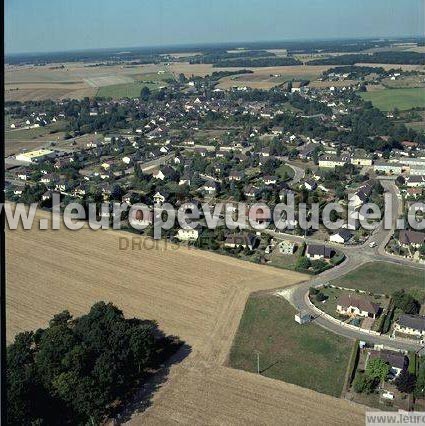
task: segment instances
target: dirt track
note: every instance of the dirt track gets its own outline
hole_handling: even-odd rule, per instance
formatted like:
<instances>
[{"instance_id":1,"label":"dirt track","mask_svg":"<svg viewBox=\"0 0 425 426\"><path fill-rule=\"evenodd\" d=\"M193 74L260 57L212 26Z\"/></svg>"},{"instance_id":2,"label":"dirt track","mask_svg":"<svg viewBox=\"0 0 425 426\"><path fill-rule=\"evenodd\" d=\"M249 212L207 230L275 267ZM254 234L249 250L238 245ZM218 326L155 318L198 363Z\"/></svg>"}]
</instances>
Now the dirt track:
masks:
<instances>
[{"instance_id":1,"label":"dirt track","mask_svg":"<svg viewBox=\"0 0 425 426\"><path fill-rule=\"evenodd\" d=\"M305 279L303 275L239 261L223 256L195 250L165 248L162 242L153 250L119 250L118 243L119 237L131 238L130 234L107 231L92 231L86 229L76 232L62 231L8 231L7 236L7 326L9 340L18 331L44 326L52 314L67 308L75 315L83 313L97 300L110 300L122 308L126 314L155 319L166 332L180 336L191 348L191 354L180 363L173 366L167 380L153 397L153 405L143 413L133 415L131 422L137 424L247 424L342 424L349 415L352 424L364 423L363 407L292 385L223 366L228 353L249 293L253 291L287 286Z\"/></svg>"}]
</instances>

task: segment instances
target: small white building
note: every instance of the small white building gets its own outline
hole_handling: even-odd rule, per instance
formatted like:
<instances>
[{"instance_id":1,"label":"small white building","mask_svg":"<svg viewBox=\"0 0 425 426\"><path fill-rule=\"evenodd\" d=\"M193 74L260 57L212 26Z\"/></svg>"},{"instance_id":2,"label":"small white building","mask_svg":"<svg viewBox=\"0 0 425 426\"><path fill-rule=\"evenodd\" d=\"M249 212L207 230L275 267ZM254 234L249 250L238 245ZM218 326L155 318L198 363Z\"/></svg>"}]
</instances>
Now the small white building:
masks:
<instances>
[{"instance_id":1,"label":"small white building","mask_svg":"<svg viewBox=\"0 0 425 426\"><path fill-rule=\"evenodd\" d=\"M181 241L195 241L197 240L199 235L199 231L196 229L187 228L187 229L183 228L179 229L175 237Z\"/></svg>"}]
</instances>

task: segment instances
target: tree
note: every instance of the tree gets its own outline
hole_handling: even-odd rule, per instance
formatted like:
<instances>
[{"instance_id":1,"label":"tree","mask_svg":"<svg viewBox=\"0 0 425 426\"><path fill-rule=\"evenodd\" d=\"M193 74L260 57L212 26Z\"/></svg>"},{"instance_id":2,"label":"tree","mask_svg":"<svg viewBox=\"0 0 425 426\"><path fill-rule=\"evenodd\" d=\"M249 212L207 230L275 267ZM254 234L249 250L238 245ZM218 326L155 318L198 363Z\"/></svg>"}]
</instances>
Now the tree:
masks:
<instances>
[{"instance_id":1,"label":"tree","mask_svg":"<svg viewBox=\"0 0 425 426\"><path fill-rule=\"evenodd\" d=\"M414 297L407 293L402 289L393 293L392 297L395 307L401 309L404 313L409 314L419 314L420 305L418 301Z\"/></svg>"},{"instance_id":2,"label":"tree","mask_svg":"<svg viewBox=\"0 0 425 426\"><path fill-rule=\"evenodd\" d=\"M376 359L369 359L369 360L366 367L366 374L371 378L375 379L379 379L380 381L384 381L387 377L390 371L390 369L389 365L385 363L385 362L378 358L374 358Z\"/></svg>"},{"instance_id":3,"label":"tree","mask_svg":"<svg viewBox=\"0 0 425 426\"><path fill-rule=\"evenodd\" d=\"M297 259L296 264L296 269L299 270L304 270L308 269L311 265L311 264L310 260L306 257L305 256L301 256Z\"/></svg>"},{"instance_id":4,"label":"tree","mask_svg":"<svg viewBox=\"0 0 425 426\"><path fill-rule=\"evenodd\" d=\"M394 382L397 388L400 392L409 393L413 392L415 388L416 383L416 379L415 375L411 373L406 370L402 370L399 375L395 380Z\"/></svg>"},{"instance_id":5,"label":"tree","mask_svg":"<svg viewBox=\"0 0 425 426\"><path fill-rule=\"evenodd\" d=\"M353 382L353 388L355 392L360 393L364 393L368 394L372 393L375 389L378 383L378 380L374 379L363 373L358 373L355 378Z\"/></svg>"},{"instance_id":6,"label":"tree","mask_svg":"<svg viewBox=\"0 0 425 426\"><path fill-rule=\"evenodd\" d=\"M121 310L109 303L99 302L93 306L88 314L73 320L68 310L54 316L46 329L18 334L13 344L7 348L7 387L9 424L57 424L58 419L64 424L74 424L101 423L112 403L122 398L135 383L142 381L146 370L152 367L157 368L162 361L156 357L163 352L170 355L179 347L179 341L162 334L154 322L134 318L125 319Z\"/></svg>"},{"instance_id":7,"label":"tree","mask_svg":"<svg viewBox=\"0 0 425 426\"><path fill-rule=\"evenodd\" d=\"M148 86L144 86L141 90L140 95L141 100L146 101L148 101L150 99L151 95L151 91Z\"/></svg>"},{"instance_id":8,"label":"tree","mask_svg":"<svg viewBox=\"0 0 425 426\"><path fill-rule=\"evenodd\" d=\"M420 364L419 370L417 374L417 377L415 389L415 395L420 396L425 396L425 361Z\"/></svg>"}]
</instances>

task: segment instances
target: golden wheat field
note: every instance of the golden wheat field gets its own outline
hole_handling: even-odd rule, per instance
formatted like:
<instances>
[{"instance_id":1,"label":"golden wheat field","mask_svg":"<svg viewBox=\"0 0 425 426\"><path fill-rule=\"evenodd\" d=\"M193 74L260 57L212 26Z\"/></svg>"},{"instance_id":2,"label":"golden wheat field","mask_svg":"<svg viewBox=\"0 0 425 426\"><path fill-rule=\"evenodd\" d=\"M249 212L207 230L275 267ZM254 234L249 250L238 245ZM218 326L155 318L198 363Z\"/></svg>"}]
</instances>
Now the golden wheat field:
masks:
<instances>
[{"instance_id":1,"label":"golden wheat field","mask_svg":"<svg viewBox=\"0 0 425 426\"><path fill-rule=\"evenodd\" d=\"M117 231L93 231L85 228L74 232L62 229L58 231L20 230L7 232L6 246L7 250L7 335L9 342L17 332L44 326L53 314L65 309L76 315L86 312L93 303L100 300L111 301L123 309L126 315L155 319L166 333L177 335L191 347L191 353L181 362L172 366L168 378L153 396L152 404L145 412L132 414L130 424L305 424L314 419L316 424L341 424L348 415L352 424L361 424L364 420L364 407L295 386L224 366L248 296L252 292L291 285L305 279L304 275L240 261L231 258L193 249L176 248L163 242L152 248L153 243L150 239L141 250L119 250L119 243L133 235Z\"/></svg>"}]
</instances>

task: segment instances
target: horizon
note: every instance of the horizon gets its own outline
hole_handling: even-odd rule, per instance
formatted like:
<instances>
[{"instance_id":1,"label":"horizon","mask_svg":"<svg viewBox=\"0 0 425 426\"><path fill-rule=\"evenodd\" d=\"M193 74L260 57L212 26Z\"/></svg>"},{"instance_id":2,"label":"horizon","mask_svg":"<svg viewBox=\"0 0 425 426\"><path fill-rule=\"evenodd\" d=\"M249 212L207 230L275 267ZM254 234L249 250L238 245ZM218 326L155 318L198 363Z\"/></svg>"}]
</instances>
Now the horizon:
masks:
<instances>
[{"instance_id":1,"label":"horizon","mask_svg":"<svg viewBox=\"0 0 425 426\"><path fill-rule=\"evenodd\" d=\"M254 0L243 1L237 0L227 3L223 0L198 4L193 0L183 0L177 4L164 0L151 4L134 0L127 0L118 6L109 0L103 2L93 1L89 5L77 0L70 5L57 3L53 11L48 4L34 4L26 0L18 2L5 1L5 55L39 54L107 49L170 47L174 46L246 43L283 42L302 40L307 41L422 37L424 24L424 3L418 0L407 3L400 0L394 0L389 8L386 0L377 0L371 5L365 0L350 0L341 5L337 0L316 0L312 2L307 0L279 2L275 0L258 1Z\"/></svg>"},{"instance_id":2,"label":"horizon","mask_svg":"<svg viewBox=\"0 0 425 426\"><path fill-rule=\"evenodd\" d=\"M44 55L64 53L71 53L107 51L127 49L133 50L156 49L161 50L198 48L221 46L236 48L236 44L242 49L253 50L246 46L259 44L259 45L292 43L303 42L308 43L356 41L399 41L406 40L425 41L425 35L418 34L416 35L406 35L383 37L379 36L357 37L345 38L347 37L319 38L312 39L310 38L304 38L272 40L249 40L228 42L224 41L220 42L190 43L183 43L156 45L147 45L109 46L94 48L76 48L64 50L34 51L5 52L5 57L32 55Z\"/></svg>"}]
</instances>

